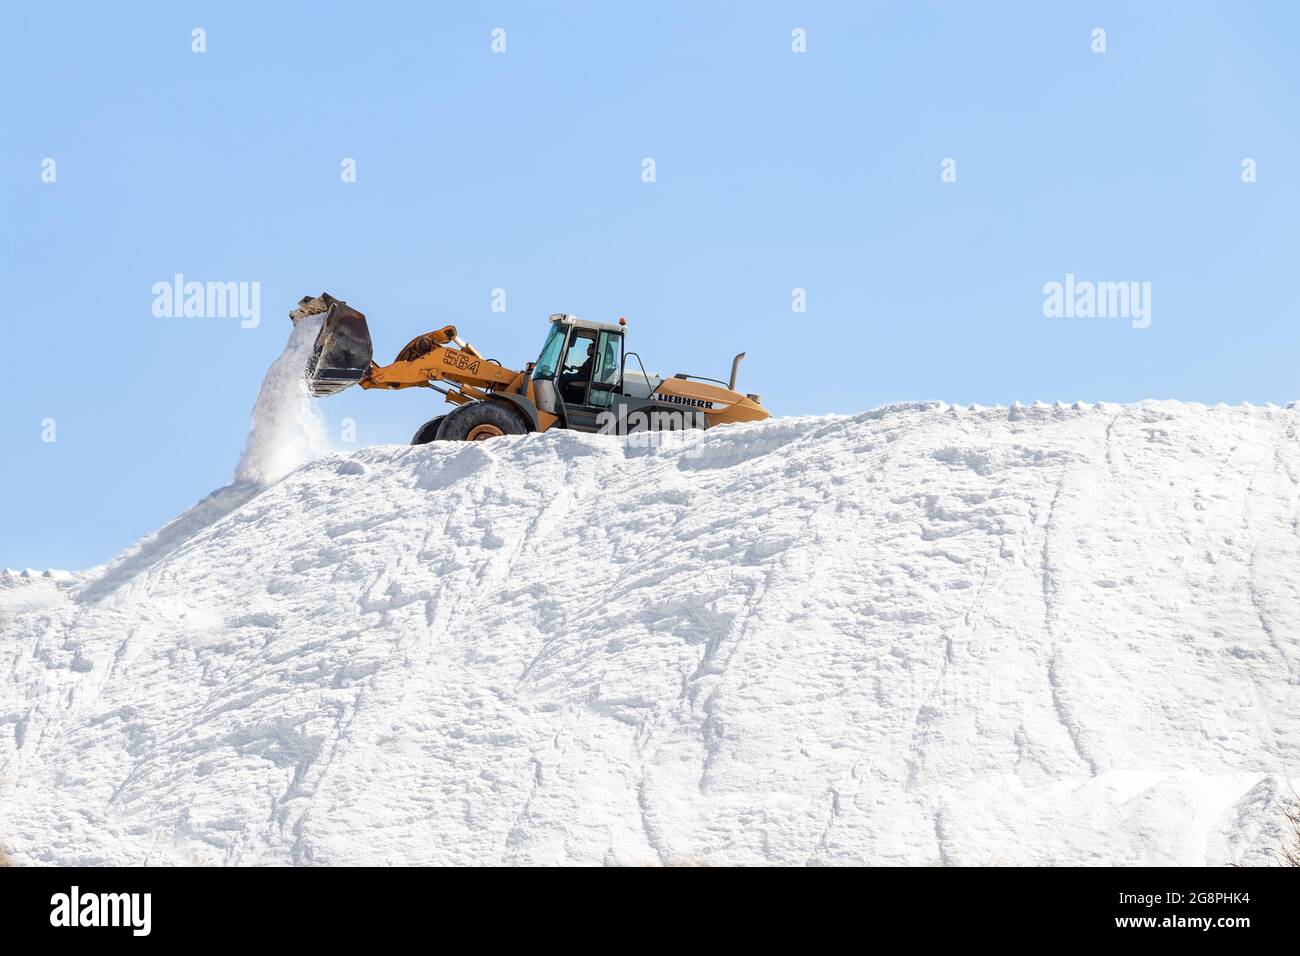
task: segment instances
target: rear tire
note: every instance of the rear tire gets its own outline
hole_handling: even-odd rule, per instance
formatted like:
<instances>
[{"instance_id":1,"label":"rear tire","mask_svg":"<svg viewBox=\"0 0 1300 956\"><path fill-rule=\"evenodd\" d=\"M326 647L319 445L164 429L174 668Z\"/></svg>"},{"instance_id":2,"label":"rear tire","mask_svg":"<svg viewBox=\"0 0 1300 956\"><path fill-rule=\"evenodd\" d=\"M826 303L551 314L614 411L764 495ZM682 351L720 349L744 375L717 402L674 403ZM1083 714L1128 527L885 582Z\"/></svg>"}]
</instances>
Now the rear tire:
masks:
<instances>
[{"instance_id":1,"label":"rear tire","mask_svg":"<svg viewBox=\"0 0 1300 956\"><path fill-rule=\"evenodd\" d=\"M437 431L437 440L470 441L482 440L503 435L518 435L526 433L526 429L518 414L499 401L482 400L458 407L445 417Z\"/></svg>"},{"instance_id":2,"label":"rear tire","mask_svg":"<svg viewBox=\"0 0 1300 956\"><path fill-rule=\"evenodd\" d=\"M438 430L446 416L439 416L423 424L412 438L411 445L419 445L429 443L436 439Z\"/></svg>"}]
</instances>

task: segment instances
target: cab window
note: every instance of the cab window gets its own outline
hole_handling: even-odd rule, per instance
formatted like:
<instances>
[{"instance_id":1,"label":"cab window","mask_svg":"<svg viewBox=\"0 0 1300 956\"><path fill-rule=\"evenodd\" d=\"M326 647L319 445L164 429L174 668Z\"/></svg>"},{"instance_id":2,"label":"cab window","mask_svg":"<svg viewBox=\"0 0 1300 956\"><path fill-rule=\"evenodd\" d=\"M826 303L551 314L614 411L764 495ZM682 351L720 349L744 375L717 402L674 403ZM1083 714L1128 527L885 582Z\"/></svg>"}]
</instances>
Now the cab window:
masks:
<instances>
[{"instance_id":1,"label":"cab window","mask_svg":"<svg viewBox=\"0 0 1300 956\"><path fill-rule=\"evenodd\" d=\"M533 378L539 380L554 378L559 358L564 343L567 327L562 323L553 321L533 373Z\"/></svg>"},{"instance_id":2,"label":"cab window","mask_svg":"<svg viewBox=\"0 0 1300 956\"><path fill-rule=\"evenodd\" d=\"M595 354L596 335L593 331L577 329L571 340L560 368L557 383L562 399L566 404L581 405L587 404L587 392L596 358Z\"/></svg>"},{"instance_id":3,"label":"cab window","mask_svg":"<svg viewBox=\"0 0 1300 956\"><path fill-rule=\"evenodd\" d=\"M567 351L561 371L565 373L580 374L585 379L591 368L591 352L594 345L594 335L588 332L579 331L575 335Z\"/></svg>"},{"instance_id":4,"label":"cab window","mask_svg":"<svg viewBox=\"0 0 1300 956\"><path fill-rule=\"evenodd\" d=\"M604 331L600 333L592 381L594 385L617 385L621 370L621 358L622 334Z\"/></svg>"}]
</instances>

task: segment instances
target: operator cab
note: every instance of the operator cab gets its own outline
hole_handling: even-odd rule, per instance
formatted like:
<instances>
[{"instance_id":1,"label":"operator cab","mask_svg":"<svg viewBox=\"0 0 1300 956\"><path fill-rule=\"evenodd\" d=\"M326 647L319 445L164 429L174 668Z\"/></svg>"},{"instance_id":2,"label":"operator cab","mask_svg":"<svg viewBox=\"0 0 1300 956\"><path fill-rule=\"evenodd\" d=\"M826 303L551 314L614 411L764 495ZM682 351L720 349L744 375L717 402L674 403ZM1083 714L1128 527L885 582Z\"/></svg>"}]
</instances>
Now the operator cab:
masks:
<instances>
[{"instance_id":1,"label":"operator cab","mask_svg":"<svg viewBox=\"0 0 1300 956\"><path fill-rule=\"evenodd\" d=\"M569 418L575 426L594 425L596 416L613 404L615 395L621 394L624 325L587 321L568 314L551 315L551 326L532 374L537 409Z\"/></svg>"}]
</instances>

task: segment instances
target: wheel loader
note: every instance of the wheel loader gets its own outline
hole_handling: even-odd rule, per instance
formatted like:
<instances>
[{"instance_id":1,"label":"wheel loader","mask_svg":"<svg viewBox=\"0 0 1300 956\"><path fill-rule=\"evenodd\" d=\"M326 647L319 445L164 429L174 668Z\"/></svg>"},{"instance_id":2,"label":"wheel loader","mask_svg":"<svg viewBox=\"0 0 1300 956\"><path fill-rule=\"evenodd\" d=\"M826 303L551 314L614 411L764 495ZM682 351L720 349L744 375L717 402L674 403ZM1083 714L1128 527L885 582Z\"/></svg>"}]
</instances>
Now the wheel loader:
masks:
<instances>
[{"instance_id":1,"label":"wheel loader","mask_svg":"<svg viewBox=\"0 0 1300 956\"><path fill-rule=\"evenodd\" d=\"M453 324L412 339L387 366L376 365L366 316L343 301L325 294L303 298L289 316L295 324L310 316L324 316L305 375L310 394L321 398L357 384L364 389L432 388L455 407L423 424L412 437L412 445L438 440L478 440L558 428L621 434L638 431L712 427L721 424L761 420L771 417L758 395L736 392L736 379L743 352L733 358L729 382L684 373L667 378L647 373L637 353L624 351L626 319L613 323L586 321L569 314L553 314L538 359L516 372L485 356L460 338Z\"/></svg>"}]
</instances>

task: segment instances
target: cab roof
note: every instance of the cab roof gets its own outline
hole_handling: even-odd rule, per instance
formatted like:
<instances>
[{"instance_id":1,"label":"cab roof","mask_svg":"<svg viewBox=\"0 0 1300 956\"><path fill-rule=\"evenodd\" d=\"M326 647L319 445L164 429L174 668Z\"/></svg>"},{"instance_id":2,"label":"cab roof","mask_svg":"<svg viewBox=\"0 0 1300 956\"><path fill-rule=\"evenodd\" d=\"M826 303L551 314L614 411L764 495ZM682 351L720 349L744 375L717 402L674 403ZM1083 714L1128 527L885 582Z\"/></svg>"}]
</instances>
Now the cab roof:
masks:
<instances>
[{"instance_id":1,"label":"cab roof","mask_svg":"<svg viewBox=\"0 0 1300 956\"><path fill-rule=\"evenodd\" d=\"M623 332L627 329L624 324L600 322L581 319L575 315L564 313L559 313L550 315L550 322L559 323L586 329L617 332Z\"/></svg>"}]
</instances>

